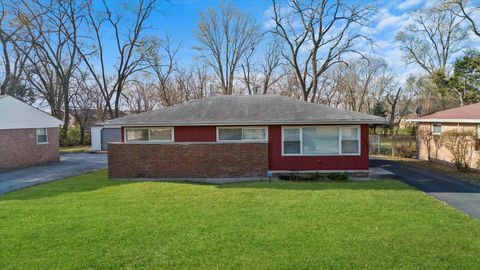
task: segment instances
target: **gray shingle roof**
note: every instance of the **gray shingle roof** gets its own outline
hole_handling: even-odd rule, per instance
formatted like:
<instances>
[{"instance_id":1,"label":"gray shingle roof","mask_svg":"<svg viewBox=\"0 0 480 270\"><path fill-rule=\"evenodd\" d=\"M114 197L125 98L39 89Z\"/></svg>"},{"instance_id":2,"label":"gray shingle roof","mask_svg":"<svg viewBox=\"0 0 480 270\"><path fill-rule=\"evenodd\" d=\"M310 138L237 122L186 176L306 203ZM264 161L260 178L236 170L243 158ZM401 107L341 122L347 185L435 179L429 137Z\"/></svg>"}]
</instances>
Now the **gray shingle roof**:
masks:
<instances>
[{"instance_id":1,"label":"gray shingle roof","mask_svg":"<svg viewBox=\"0 0 480 270\"><path fill-rule=\"evenodd\" d=\"M154 111L135 114L107 121L105 125L127 126L140 125L158 125L162 126L169 125L173 126L178 125L256 125L279 124L386 124L386 120L380 117L331 107L323 105L311 103L282 96L272 95L258 95L254 96L216 96L198 100Z\"/></svg>"}]
</instances>

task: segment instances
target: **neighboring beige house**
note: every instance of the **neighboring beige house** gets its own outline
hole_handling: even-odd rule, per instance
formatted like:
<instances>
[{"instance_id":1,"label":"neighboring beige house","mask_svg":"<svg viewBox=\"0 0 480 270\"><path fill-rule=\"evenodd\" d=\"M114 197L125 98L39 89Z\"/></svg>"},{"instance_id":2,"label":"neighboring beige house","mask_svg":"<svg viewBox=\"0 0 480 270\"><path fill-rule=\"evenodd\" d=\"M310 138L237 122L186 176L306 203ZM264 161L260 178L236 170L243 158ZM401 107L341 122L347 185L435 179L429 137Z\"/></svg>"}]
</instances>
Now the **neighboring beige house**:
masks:
<instances>
[{"instance_id":1,"label":"neighboring beige house","mask_svg":"<svg viewBox=\"0 0 480 270\"><path fill-rule=\"evenodd\" d=\"M417 123L419 131L420 130L430 129L434 135L440 136L442 132L453 129L469 129L475 132L477 138L476 145L471 154L472 157L470 166L474 168L478 167L478 161L480 158L480 103L468 105L465 106L438 112L418 118L409 120L412 122ZM451 162L452 157L448 150L442 147L437 147L436 143L432 141L431 154L431 158L435 160ZM418 137L419 159L428 160L428 153L425 144Z\"/></svg>"},{"instance_id":2,"label":"neighboring beige house","mask_svg":"<svg viewBox=\"0 0 480 270\"><path fill-rule=\"evenodd\" d=\"M59 160L59 127L63 122L41 111L10 96L4 95L0 95L0 171L7 170L36 165Z\"/></svg>"}]
</instances>

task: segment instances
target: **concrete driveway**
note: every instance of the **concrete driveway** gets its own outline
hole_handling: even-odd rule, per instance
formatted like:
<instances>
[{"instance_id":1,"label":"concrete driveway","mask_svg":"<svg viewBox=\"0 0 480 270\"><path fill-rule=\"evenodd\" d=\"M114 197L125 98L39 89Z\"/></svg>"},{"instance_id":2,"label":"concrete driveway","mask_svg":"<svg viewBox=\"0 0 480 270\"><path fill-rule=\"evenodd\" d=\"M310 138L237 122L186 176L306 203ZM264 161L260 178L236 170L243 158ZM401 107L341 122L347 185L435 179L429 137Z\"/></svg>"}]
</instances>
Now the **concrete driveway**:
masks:
<instances>
[{"instance_id":1,"label":"concrete driveway","mask_svg":"<svg viewBox=\"0 0 480 270\"><path fill-rule=\"evenodd\" d=\"M52 163L51 164L38 166L0 173L0 194L52 181L72 176L80 175L88 172L107 168L107 154L102 154L77 153L75 154L64 154L60 156L60 162Z\"/></svg>"},{"instance_id":2,"label":"concrete driveway","mask_svg":"<svg viewBox=\"0 0 480 270\"><path fill-rule=\"evenodd\" d=\"M378 159L372 159L370 162L371 166L382 167L394 173L396 178L431 195L457 209L476 219L480 219L480 185L470 184L455 178L446 175L430 172L417 167L406 165L397 161Z\"/></svg>"}]
</instances>

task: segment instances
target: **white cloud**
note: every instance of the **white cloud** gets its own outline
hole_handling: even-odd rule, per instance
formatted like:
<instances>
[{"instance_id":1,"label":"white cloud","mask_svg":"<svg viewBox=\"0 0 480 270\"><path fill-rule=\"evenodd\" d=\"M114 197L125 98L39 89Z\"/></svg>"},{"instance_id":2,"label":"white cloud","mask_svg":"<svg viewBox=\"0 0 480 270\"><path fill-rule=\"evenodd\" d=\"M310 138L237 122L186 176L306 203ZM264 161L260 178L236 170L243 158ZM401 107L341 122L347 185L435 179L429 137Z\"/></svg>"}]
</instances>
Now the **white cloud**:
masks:
<instances>
[{"instance_id":1,"label":"white cloud","mask_svg":"<svg viewBox=\"0 0 480 270\"><path fill-rule=\"evenodd\" d=\"M406 21L408 20L409 16L406 12L402 14L397 16L392 14L386 9L381 9L379 10L378 19L379 21L376 27L376 31L381 31L388 27L393 27L397 29L403 26Z\"/></svg>"},{"instance_id":2,"label":"white cloud","mask_svg":"<svg viewBox=\"0 0 480 270\"><path fill-rule=\"evenodd\" d=\"M423 0L404 0L404 1L398 4L397 7L398 10L403 10L411 8L420 4L421 3L426 2Z\"/></svg>"}]
</instances>

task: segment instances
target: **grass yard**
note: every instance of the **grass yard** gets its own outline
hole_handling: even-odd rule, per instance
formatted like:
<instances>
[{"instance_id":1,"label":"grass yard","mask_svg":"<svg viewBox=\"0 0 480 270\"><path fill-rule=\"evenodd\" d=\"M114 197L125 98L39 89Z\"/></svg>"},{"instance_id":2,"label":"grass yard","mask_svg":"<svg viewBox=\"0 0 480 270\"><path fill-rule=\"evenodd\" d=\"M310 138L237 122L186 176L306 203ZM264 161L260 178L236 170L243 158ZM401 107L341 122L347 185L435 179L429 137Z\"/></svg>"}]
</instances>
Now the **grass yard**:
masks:
<instances>
[{"instance_id":1,"label":"grass yard","mask_svg":"<svg viewBox=\"0 0 480 270\"><path fill-rule=\"evenodd\" d=\"M90 150L90 145L77 145L73 146L70 146L60 147L60 150L59 148L60 153L79 153L86 152Z\"/></svg>"},{"instance_id":2,"label":"grass yard","mask_svg":"<svg viewBox=\"0 0 480 270\"><path fill-rule=\"evenodd\" d=\"M116 182L107 180L105 170L15 192L0 196L0 269L135 269L182 268L205 269L318 269L322 268L431 269L477 269L480 264L480 223L432 198L397 181L343 182L256 182L221 185L149 182Z\"/></svg>"},{"instance_id":3,"label":"grass yard","mask_svg":"<svg viewBox=\"0 0 480 270\"><path fill-rule=\"evenodd\" d=\"M469 172L465 172L459 173L456 169L453 164L449 164L445 163L422 160L409 158L405 158L386 156L382 155L381 157L386 159L395 160L399 161L405 164L415 166L430 171L448 175L471 183L475 183L480 184L480 171L470 170Z\"/></svg>"}]
</instances>

